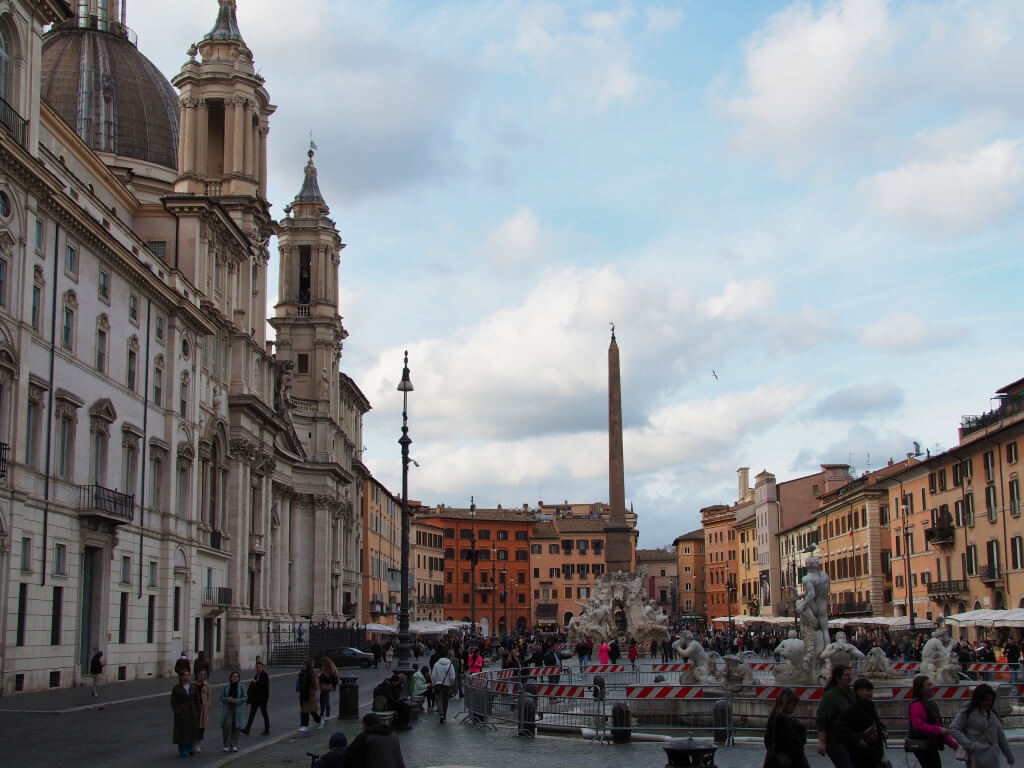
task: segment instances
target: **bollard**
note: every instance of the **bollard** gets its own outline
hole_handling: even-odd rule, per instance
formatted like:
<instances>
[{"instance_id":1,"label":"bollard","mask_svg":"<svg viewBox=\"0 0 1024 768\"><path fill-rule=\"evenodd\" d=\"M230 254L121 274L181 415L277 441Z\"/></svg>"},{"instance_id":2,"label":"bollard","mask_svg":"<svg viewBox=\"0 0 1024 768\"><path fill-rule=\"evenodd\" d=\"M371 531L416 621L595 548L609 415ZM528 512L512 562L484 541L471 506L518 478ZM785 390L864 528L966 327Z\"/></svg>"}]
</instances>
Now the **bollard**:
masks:
<instances>
[{"instance_id":1,"label":"bollard","mask_svg":"<svg viewBox=\"0 0 1024 768\"><path fill-rule=\"evenodd\" d=\"M728 742L731 731L731 704L729 700L725 699L721 699L714 702L713 713L714 741L720 744Z\"/></svg>"},{"instance_id":2,"label":"bollard","mask_svg":"<svg viewBox=\"0 0 1024 768\"><path fill-rule=\"evenodd\" d=\"M613 743L618 744L625 744L631 742L631 715L629 707L625 702L616 702L612 708L612 720L611 735Z\"/></svg>"},{"instance_id":3,"label":"bollard","mask_svg":"<svg viewBox=\"0 0 1024 768\"><path fill-rule=\"evenodd\" d=\"M343 676L339 678L339 719L359 719L358 684L358 677L352 676Z\"/></svg>"}]
</instances>

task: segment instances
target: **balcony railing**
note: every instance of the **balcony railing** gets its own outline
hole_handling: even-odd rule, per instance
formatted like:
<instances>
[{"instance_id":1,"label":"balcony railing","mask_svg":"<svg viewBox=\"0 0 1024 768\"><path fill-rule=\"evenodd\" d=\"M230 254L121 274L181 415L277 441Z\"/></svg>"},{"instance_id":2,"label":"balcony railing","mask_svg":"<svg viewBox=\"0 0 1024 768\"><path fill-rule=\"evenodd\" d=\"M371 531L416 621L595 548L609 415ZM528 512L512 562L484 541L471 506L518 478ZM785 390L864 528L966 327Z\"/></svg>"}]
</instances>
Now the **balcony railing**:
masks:
<instances>
[{"instance_id":1,"label":"balcony railing","mask_svg":"<svg viewBox=\"0 0 1024 768\"><path fill-rule=\"evenodd\" d=\"M204 587L203 592L202 601L204 605L230 606L232 602L232 589L227 587Z\"/></svg>"},{"instance_id":2,"label":"balcony railing","mask_svg":"<svg viewBox=\"0 0 1024 768\"><path fill-rule=\"evenodd\" d=\"M984 583L994 583L1000 581L1002 578L1002 571L999 565L988 564L980 567L979 572L980 579Z\"/></svg>"},{"instance_id":3,"label":"balcony railing","mask_svg":"<svg viewBox=\"0 0 1024 768\"><path fill-rule=\"evenodd\" d=\"M960 430L961 436L975 432L1010 417L1024 409L1024 396L1018 395L1002 397L999 406L991 411L978 415L968 415L962 416Z\"/></svg>"},{"instance_id":4,"label":"balcony railing","mask_svg":"<svg viewBox=\"0 0 1024 768\"><path fill-rule=\"evenodd\" d=\"M15 109L15 108L4 99L0 97L0 121L10 132L12 136L20 145L24 146L25 142L26 126L26 121Z\"/></svg>"},{"instance_id":5,"label":"balcony railing","mask_svg":"<svg viewBox=\"0 0 1024 768\"><path fill-rule=\"evenodd\" d=\"M928 583L927 588L929 597L955 597L967 593L968 589L967 582L964 578L963 580L932 581Z\"/></svg>"},{"instance_id":6,"label":"balcony railing","mask_svg":"<svg viewBox=\"0 0 1024 768\"><path fill-rule=\"evenodd\" d=\"M832 608L832 615L837 616L871 613L872 609L871 603L867 601L846 601L835 603Z\"/></svg>"},{"instance_id":7,"label":"balcony railing","mask_svg":"<svg viewBox=\"0 0 1024 768\"><path fill-rule=\"evenodd\" d=\"M134 497L97 485L81 486L79 509L80 515L102 517L118 523L127 523L133 521Z\"/></svg>"},{"instance_id":8,"label":"balcony railing","mask_svg":"<svg viewBox=\"0 0 1024 768\"><path fill-rule=\"evenodd\" d=\"M496 585L492 582L480 582L476 584L476 589L479 591L493 591Z\"/></svg>"},{"instance_id":9,"label":"balcony railing","mask_svg":"<svg viewBox=\"0 0 1024 768\"><path fill-rule=\"evenodd\" d=\"M939 546L946 546L955 544L956 534L956 529L951 526L934 526L926 530L926 538L933 544Z\"/></svg>"},{"instance_id":10,"label":"balcony railing","mask_svg":"<svg viewBox=\"0 0 1024 768\"><path fill-rule=\"evenodd\" d=\"M309 304L300 304L296 306L296 313L297 317L302 318L309 318L311 315L311 309Z\"/></svg>"},{"instance_id":11,"label":"balcony railing","mask_svg":"<svg viewBox=\"0 0 1024 768\"><path fill-rule=\"evenodd\" d=\"M7 475L9 451L9 445L5 443L0 442L0 478L6 477Z\"/></svg>"}]
</instances>

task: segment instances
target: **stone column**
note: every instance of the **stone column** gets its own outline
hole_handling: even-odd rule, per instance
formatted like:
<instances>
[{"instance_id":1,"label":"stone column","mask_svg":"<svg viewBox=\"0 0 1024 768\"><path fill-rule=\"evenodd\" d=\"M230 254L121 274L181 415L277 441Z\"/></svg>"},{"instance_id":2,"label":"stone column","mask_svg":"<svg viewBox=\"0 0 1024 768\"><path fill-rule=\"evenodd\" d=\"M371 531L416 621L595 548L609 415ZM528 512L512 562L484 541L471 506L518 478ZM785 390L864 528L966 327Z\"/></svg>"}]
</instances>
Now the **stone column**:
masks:
<instances>
[{"instance_id":1,"label":"stone column","mask_svg":"<svg viewBox=\"0 0 1024 768\"><path fill-rule=\"evenodd\" d=\"M266 197L267 174L267 139L269 128L262 124L259 128L259 168L258 179L259 193L261 197Z\"/></svg>"},{"instance_id":2,"label":"stone column","mask_svg":"<svg viewBox=\"0 0 1024 768\"><path fill-rule=\"evenodd\" d=\"M209 175L208 162L208 138L209 114L207 101L202 98L197 105L196 116L196 126L194 132L196 157L195 164L195 171L204 178Z\"/></svg>"},{"instance_id":3,"label":"stone column","mask_svg":"<svg viewBox=\"0 0 1024 768\"><path fill-rule=\"evenodd\" d=\"M294 505L294 497L289 497L289 523L289 533L288 558L289 562L288 591L288 613L293 617L299 613L298 606L298 596L296 586L298 582L297 575L300 565L297 549L300 534L298 517Z\"/></svg>"},{"instance_id":4,"label":"stone column","mask_svg":"<svg viewBox=\"0 0 1024 768\"><path fill-rule=\"evenodd\" d=\"M233 98L231 101L225 100L224 105L223 150L224 164L223 175L227 176L234 171L233 161L235 142L235 125L237 118L238 107Z\"/></svg>"},{"instance_id":5,"label":"stone column","mask_svg":"<svg viewBox=\"0 0 1024 768\"><path fill-rule=\"evenodd\" d=\"M244 172L247 177L255 177L256 173L255 149L255 137L256 131L253 125L253 111L247 108L245 116L244 135Z\"/></svg>"},{"instance_id":6,"label":"stone column","mask_svg":"<svg viewBox=\"0 0 1024 768\"><path fill-rule=\"evenodd\" d=\"M613 332L608 352L609 410L609 491L610 513L606 533L606 564L609 572L621 571L632 572L632 532L625 517L623 438L619 349Z\"/></svg>"},{"instance_id":7,"label":"stone column","mask_svg":"<svg viewBox=\"0 0 1024 768\"><path fill-rule=\"evenodd\" d=\"M234 119L233 124L234 128L233 151L231 172L237 174L242 174L244 165L244 131L248 109L244 97L240 96L233 97L234 111Z\"/></svg>"},{"instance_id":8,"label":"stone column","mask_svg":"<svg viewBox=\"0 0 1024 768\"><path fill-rule=\"evenodd\" d=\"M192 136L194 107L195 99L186 96L179 99L180 111L180 122L178 159L179 173L183 175L190 173L193 169Z\"/></svg>"},{"instance_id":9,"label":"stone column","mask_svg":"<svg viewBox=\"0 0 1024 768\"><path fill-rule=\"evenodd\" d=\"M330 513L328 501L325 497L315 497L313 504L314 513L313 536L312 578L313 590L313 602L312 611L314 618L327 616L329 612L331 563L330 562Z\"/></svg>"}]
</instances>

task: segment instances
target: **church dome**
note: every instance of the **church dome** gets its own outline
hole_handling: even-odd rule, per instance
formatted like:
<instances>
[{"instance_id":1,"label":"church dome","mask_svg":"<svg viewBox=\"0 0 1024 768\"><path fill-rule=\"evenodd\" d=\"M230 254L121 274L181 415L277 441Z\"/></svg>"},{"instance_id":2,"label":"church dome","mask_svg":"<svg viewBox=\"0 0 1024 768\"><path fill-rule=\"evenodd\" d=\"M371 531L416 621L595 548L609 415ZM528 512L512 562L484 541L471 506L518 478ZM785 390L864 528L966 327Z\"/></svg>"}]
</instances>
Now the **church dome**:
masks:
<instances>
[{"instance_id":1,"label":"church dome","mask_svg":"<svg viewBox=\"0 0 1024 768\"><path fill-rule=\"evenodd\" d=\"M123 25L112 23L103 29L68 22L55 26L43 39L41 96L92 149L153 163L176 170L178 157L179 107L177 92L163 75L135 46L133 33Z\"/></svg>"}]
</instances>

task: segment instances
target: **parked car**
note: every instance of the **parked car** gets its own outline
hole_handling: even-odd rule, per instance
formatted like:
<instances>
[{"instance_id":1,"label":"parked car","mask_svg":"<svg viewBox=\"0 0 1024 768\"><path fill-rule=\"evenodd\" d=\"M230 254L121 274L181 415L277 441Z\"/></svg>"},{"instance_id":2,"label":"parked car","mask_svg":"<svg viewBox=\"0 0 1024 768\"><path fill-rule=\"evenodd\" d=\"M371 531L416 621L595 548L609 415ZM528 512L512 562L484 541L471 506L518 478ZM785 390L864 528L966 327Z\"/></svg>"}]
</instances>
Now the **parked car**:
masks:
<instances>
[{"instance_id":1,"label":"parked car","mask_svg":"<svg viewBox=\"0 0 1024 768\"><path fill-rule=\"evenodd\" d=\"M324 650L317 657L318 666L321 659L328 656L338 667L353 666L358 666L363 668L367 668L374 664L375 658L372 653L365 652L356 648L347 647L335 648Z\"/></svg>"}]
</instances>

